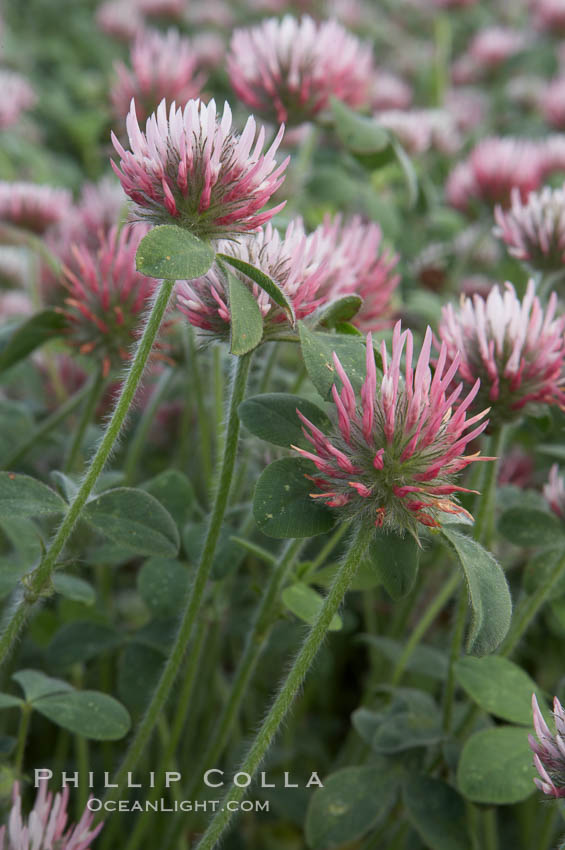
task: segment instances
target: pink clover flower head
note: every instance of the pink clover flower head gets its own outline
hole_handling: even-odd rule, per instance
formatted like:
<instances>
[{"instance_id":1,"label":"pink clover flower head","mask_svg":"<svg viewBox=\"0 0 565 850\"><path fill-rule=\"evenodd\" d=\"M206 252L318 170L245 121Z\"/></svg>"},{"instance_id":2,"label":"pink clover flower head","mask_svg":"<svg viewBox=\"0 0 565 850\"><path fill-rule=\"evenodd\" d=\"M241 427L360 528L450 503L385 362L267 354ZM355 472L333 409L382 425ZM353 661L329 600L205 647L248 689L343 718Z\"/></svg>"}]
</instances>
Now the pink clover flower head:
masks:
<instances>
[{"instance_id":1,"label":"pink clover flower head","mask_svg":"<svg viewBox=\"0 0 565 850\"><path fill-rule=\"evenodd\" d=\"M481 67L488 70L496 68L511 57L523 51L529 45L529 40L526 34L522 31L504 27L493 26L480 31L473 39L468 49L468 55Z\"/></svg>"},{"instance_id":2,"label":"pink clover flower head","mask_svg":"<svg viewBox=\"0 0 565 850\"><path fill-rule=\"evenodd\" d=\"M518 191L513 189L511 207L506 211L499 207L495 209L496 226L493 231L506 245L510 254L528 265L533 271L554 272L565 269L565 190L545 187L540 192L531 192L526 202L522 200Z\"/></svg>"},{"instance_id":3,"label":"pink clover flower head","mask_svg":"<svg viewBox=\"0 0 565 850\"><path fill-rule=\"evenodd\" d=\"M53 794L47 790L47 782L42 780L32 810L26 822L22 816L19 782L14 783L12 798L12 806L7 825L0 828L0 850L55 850L88 850L103 827L102 823L93 829L91 827L93 816L86 808L78 823L64 831L68 818L67 808L70 789L65 788L62 794L57 794L53 799Z\"/></svg>"},{"instance_id":4,"label":"pink clover flower head","mask_svg":"<svg viewBox=\"0 0 565 850\"><path fill-rule=\"evenodd\" d=\"M186 0L137 0L138 7L141 12L148 17L167 18L167 19L180 20L184 18L187 3Z\"/></svg>"},{"instance_id":5,"label":"pink clover flower head","mask_svg":"<svg viewBox=\"0 0 565 850\"><path fill-rule=\"evenodd\" d=\"M381 347L384 376L377 375L371 334L367 335L366 377L358 394L335 353L333 363L336 379L332 392L335 408L331 434L326 435L297 410L313 450L295 449L314 464L312 498L324 500L330 507L340 508L344 516L373 521L376 526L399 532L409 532L417 538L421 526L439 527L442 513L467 514L452 496L465 489L454 483L455 475L474 461L488 459L464 454L466 446L487 427L486 410L468 419L467 410L477 394L479 382L462 398L462 385L453 385L457 375L458 359L448 365L446 347L442 346L433 376L430 366L432 331L428 328L414 369L413 364L413 338L410 330L402 331L399 321L394 328L390 360L384 340ZM405 367L400 366L404 354Z\"/></svg>"},{"instance_id":6,"label":"pink clover flower head","mask_svg":"<svg viewBox=\"0 0 565 850\"><path fill-rule=\"evenodd\" d=\"M406 109L411 105L413 97L413 92L411 86L400 77L384 68L376 68L371 86L371 93L370 98L372 107L375 111L400 110Z\"/></svg>"},{"instance_id":7,"label":"pink clover flower head","mask_svg":"<svg viewBox=\"0 0 565 850\"><path fill-rule=\"evenodd\" d=\"M508 137L492 137L480 141L474 148L467 159L457 165L448 178L446 186L446 196L449 203L459 209L466 210L473 201L481 201L490 205L499 204L506 206L510 203L512 190L515 186L524 199L541 185L546 173L547 159L544 145L531 140Z\"/></svg>"},{"instance_id":8,"label":"pink clover flower head","mask_svg":"<svg viewBox=\"0 0 565 850\"><path fill-rule=\"evenodd\" d=\"M390 325L390 304L401 277L395 272L399 257L382 247L382 233L379 225L373 222L364 222L359 215L344 221L340 214L332 218L327 216L318 229L326 257L324 278L319 290L327 302L349 295L358 295L364 300L360 310L352 320L353 324L365 332L382 329Z\"/></svg>"},{"instance_id":9,"label":"pink clover flower head","mask_svg":"<svg viewBox=\"0 0 565 850\"><path fill-rule=\"evenodd\" d=\"M546 501L552 510L560 519L565 520L565 480L560 476L558 464L553 464L550 471L548 480L543 488L543 495Z\"/></svg>"},{"instance_id":10,"label":"pink clover flower head","mask_svg":"<svg viewBox=\"0 0 565 850\"><path fill-rule=\"evenodd\" d=\"M73 245L74 260L73 269L65 267L63 284L67 291L63 306L59 309L69 322L67 338L70 344L78 349L80 353L100 357L105 374L129 358L129 350L136 337L141 315L149 305L157 282L136 271L135 258L138 244L149 228L138 226L133 228L124 227L119 233L116 227L102 238L99 247L93 250L80 243Z\"/></svg>"},{"instance_id":11,"label":"pink clover flower head","mask_svg":"<svg viewBox=\"0 0 565 850\"><path fill-rule=\"evenodd\" d=\"M421 154L433 149L445 154L452 154L460 148L462 141L459 134L454 117L446 110L432 109L416 109L408 111L394 110L389 110L375 114L376 120L398 138L402 145L412 154Z\"/></svg>"},{"instance_id":12,"label":"pink clover flower head","mask_svg":"<svg viewBox=\"0 0 565 850\"><path fill-rule=\"evenodd\" d=\"M0 225L4 223L42 235L48 228L56 224L69 214L72 204L71 194L68 190L34 183L0 181Z\"/></svg>"},{"instance_id":13,"label":"pink clover flower head","mask_svg":"<svg viewBox=\"0 0 565 850\"><path fill-rule=\"evenodd\" d=\"M137 214L155 224L174 223L205 239L228 237L255 229L268 221L284 207L284 202L266 211L260 211L282 184L289 157L277 166L275 157L284 131L283 125L267 151L263 153L265 129L261 128L257 134L255 118L249 116L241 136L232 131L232 111L226 102L222 116L217 114L214 99L207 105L198 100L190 100L182 110L171 104L168 115L165 101L161 101L157 111L147 120L145 133L140 130L133 101L126 122L131 150L126 151L112 133L113 144L120 157L120 167L111 163L126 194L135 202Z\"/></svg>"},{"instance_id":14,"label":"pink clover flower head","mask_svg":"<svg viewBox=\"0 0 565 850\"><path fill-rule=\"evenodd\" d=\"M132 41L144 26L144 19L136 3L131 0L107 0L96 9L96 23L99 29L106 34L126 43Z\"/></svg>"},{"instance_id":15,"label":"pink clover flower head","mask_svg":"<svg viewBox=\"0 0 565 850\"><path fill-rule=\"evenodd\" d=\"M218 251L228 254L256 266L275 281L292 303L297 319L302 319L311 314L325 299L318 297L318 290L326 272L327 261L319 231L307 236L301 218L296 218L288 226L283 238L270 222L264 228L246 236L238 241L221 241L218 245ZM214 265L207 275L194 281L177 283L177 304L193 325L221 340L228 340L230 332L230 316L227 280L221 268ZM230 271L237 276L250 287L264 318L265 337L275 334L288 320L284 312L265 291L230 267Z\"/></svg>"},{"instance_id":16,"label":"pink clover flower head","mask_svg":"<svg viewBox=\"0 0 565 850\"><path fill-rule=\"evenodd\" d=\"M479 0L432 0L432 4L439 8L448 9L466 8L476 4Z\"/></svg>"},{"instance_id":17,"label":"pink clover flower head","mask_svg":"<svg viewBox=\"0 0 565 850\"><path fill-rule=\"evenodd\" d=\"M534 22L539 28L548 32L554 35L563 35L565 32L565 0L533 0L531 6Z\"/></svg>"},{"instance_id":18,"label":"pink clover flower head","mask_svg":"<svg viewBox=\"0 0 565 850\"><path fill-rule=\"evenodd\" d=\"M21 114L34 106L37 100L35 92L30 83L22 75L10 70L0 69L0 130L6 129L17 122Z\"/></svg>"},{"instance_id":19,"label":"pink clover flower head","mask_svg":"<svg viewBox=\"0 0 565 850\"><path fill-rule=\"evenodd\" d=\"M565 712L558 698L554 697L553 710L553 715L555 723L555 733L551 732L540 710L535 694L532 698L533 719L536 736L530 735L529 740L530 746L534 754L534 763L539 775L533 780L539 790L548 796L559 798L565 798Z\"/></svg>"},{"instance_id":20,"label":"pink clover flower head","mask_svg":"<svg viewBox=\"0 0 565 850\"><path fill-rule=\"evenodd\" d=\"M459 362L459 375L467 387L473 387L480 379L480 390L477 396L477 405L491 405L490 421L497 424L513 421L529 410L532 404L565 404L562 375L565 358L565 316L556 318L557 296L552 292L545 311L536 295L534 282L530 280L523 300L519 299L512 285L507 283L503 291L495 285L486 298L476 295L471 298L462 297L458 311L450 304L443 307L438 335L446 348L449 360Z\"/></svg>"},{"instance_id":21,"label":"pink clover flower head","mask_svg":"<svg viewBox=\"0 0 565 850\"><path fill-rule=\"evenodd\" d=\"M136 113L139 121L145 121L163 99L169 102L174 101L183 107L189 100L199 96L205 78L197 72L198 57L189 39L180 35L179 31L171 28L165 33L148 29L140 31L136 37L130 51L131 70L122 62L116 62L115 69L117 77L111 92L111 100L115 114L120 118L126 118L132 99L135 101Z\"/></svg>"},{"instance_id":22,"label":"pink clover flower head","mask_svg":"<svg viewBox=\"0 0 565 850\"><path fill-rule=\"evenodd\" d=\"M268 120L296 125L310 120L329 105L330 97L335 97L354 107L364 105L370 99L370 83L373 77L373 61L371 47L358 39L333 19L318 24L307 14L299 20L289 14L281 19L269 19L250 29L237 29L232 36L227 64L232 86L237 95L245 104Z\"/></svg>"}]
</instances>

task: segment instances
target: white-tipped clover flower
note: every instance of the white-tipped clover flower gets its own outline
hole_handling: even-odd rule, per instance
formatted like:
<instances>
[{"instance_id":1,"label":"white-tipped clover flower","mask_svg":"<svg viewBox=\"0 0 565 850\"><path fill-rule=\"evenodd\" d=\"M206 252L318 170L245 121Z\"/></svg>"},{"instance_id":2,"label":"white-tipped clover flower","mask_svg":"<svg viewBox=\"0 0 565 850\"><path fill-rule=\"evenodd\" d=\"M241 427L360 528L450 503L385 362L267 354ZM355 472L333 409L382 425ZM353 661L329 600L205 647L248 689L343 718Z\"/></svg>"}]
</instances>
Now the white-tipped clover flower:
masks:
<instances>
[{"instance_id":1,"label":"white-tipped clover flower","mask_svg":"<svg viewBox=\"0 0 565 850\"><path fill-rule=\"evenodd\" d=\"M532 695L532 703L534 727L537 738L532 735L529 736L529 742L534 755L534 763L539 775L534 781L536 785L544 794L556 798L565 798L565 712L558 698L554 697L553 712L555 723L555 733L552 733L544 719L540 709L535 695Z\"/></svg>"}]
</instances>

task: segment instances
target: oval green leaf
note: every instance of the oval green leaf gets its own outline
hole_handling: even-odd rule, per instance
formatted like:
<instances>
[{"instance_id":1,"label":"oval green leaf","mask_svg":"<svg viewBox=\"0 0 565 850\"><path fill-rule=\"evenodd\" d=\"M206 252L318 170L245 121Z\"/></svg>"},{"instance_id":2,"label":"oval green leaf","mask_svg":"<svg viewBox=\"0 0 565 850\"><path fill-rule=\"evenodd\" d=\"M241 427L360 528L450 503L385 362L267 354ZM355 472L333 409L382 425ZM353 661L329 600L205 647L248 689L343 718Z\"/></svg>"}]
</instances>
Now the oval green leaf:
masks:
<instances>
[{"instance_id":1,"label":"oval green leaf","mask_svg":"<svg viewBox=\"0 0 565 850\"><path fill-rule=\"evenodd\" d=\"M296 538L309 537L329 531L335 523L335 518L330 509L317 500L312 499L310 495L314 484L305 476L314 474L312 462L298 458L284 458L274 462L263 471L257 482L254 495L253 510L255 521L262 532L269 536L279 538Z\"/></svg>"},{"instance_id":2,"label":"oval green leaf","mask_svg":"<svg viewBox=\"0 0 565 850\"><path fill-rule=\"evenodd\" d=\"M64 316L54 310L44 310L10 329L10 334L2 336L0 343L0 372L4 371L23 359L30 353L50 340L62 334L67 324Z\"/></svg>"},{"instance_id":3,"label":"oval green leaf","mask_svg":"<svg viewBox=\"0 0 565 850\"><path fill-rule=\"evenodd\" d=\"M350 321L359 311L363 303L363 299L358 295L346 295L330 303L322 308L319 313L315 313L316 324L329 328L335 328Z\"/></svg>"},{"instance_id":4,"label":"oval green leaf","mask_svg":"<svg viewBox=\"0 0 565 850\"><path fill-rule=\"evenodd\" d=\"M517 803L529 797L535 790L533 779L535 775L532 752L528 742L528 735L526 729L510 726L500 726L477 732L468 739L463 749L457 771L457 782L459 790L465 797L474 802L498 805Z\"/></svg>"},{"instance_id":5,"label":"oval green leaf","mask_svg":"<svg viewBox=\"0 0 565 850\"><path fill-rule=\"evenodd\" d=\"M263 318L257 302L249 288L233 274L226 270L228 279L230 319L231 336L230 341L230 350L233 355L240 356L246 354L258 346L263 336Z\"/></svg>"},{"instance_id":6,"label":"oval green leaf","mask_svg":"<svg viewBox=\"0 0 565 850\"><path fill-rule=\"evenodd\" d=\"M180 543L178 529L172 517L154 497L142 490L130 488L117 488L103 493L88 503L83 511L83 517L109 539L140 554L151 555L176 556Z\"/></svg>"},{"instance_id":7,"label":"oval green leaf","mask_svg":"<svg viewBox=\"0 0 565 850\"><path fill-rule=\"evenodd\" d=\"M32 703L41 698L48 695L64 693L66 694L72 691L72 686L65 681L61 679L50 677L40 671L29 669L24 669L13 674L12 678L19 684L23 691L27 702Z\"/></svg>"},{"instance_id":8,"label":"oval green leaf","mask_svg":"<svg viewBox=\"0 0 565 850\"><path fill-rule=\"evenodd\" d=\"M541 547L546 548L559 545L565 548L565 525L553 514L546 511L516 508L512 508L501 515L498 525L499 530L504 537L516 546L529 547Z\"/></svg>"},{"instance_id":9,"label":"oval green leaf","mask_svg":"<svg viewBox=\"0 0 565 850\"><path fill-rule=\"evenodd\" d=\"M86 581L73 575L56 572L53 577L53 584L55 591L65 598L82 603L86 605L93 605L96 599L96 593L93 587Z\"/></svg>"},{"instance_id":10,"label":"oval green leaf","mask_svg":"<svg viewBox=\"0 0 565 850\"><path fill-rule=\"evenodd\" d=\"M216 256L244 274L266 292L274 302L284 310L291 325L295 325L296 320L293 306L279 286L271 278L258 268L236 257L221 253Z\"/></svg>"},{"instance_id":11,"label":"oval green leaf","mask_svg":"<svg viewBox=\"0 0 565 850\"><path fill-rule=\"evenodd\" d=\"M79 735L92 740L118 740L124 737L130 729L131 723L130 715L122 704L112 697L97 691L72 691L61 694L51 694L34 701L34 709L57 725Z\"/></svg>"},{"instance_id":12,"label":"oval green leaf","mask_svg":"<svg viewBox=\"0 0 565 850\"><path fill-rule=\"evenodd\" d=\"M466 692L483 710L500 718L516 723L530 726L532 722L532 712L531 707L532 693L536 692L541 700L540 693L535 683L525 671L508 659L497 656L488 656L480 658L469 656L458 659L454 667L457 680Z\"/></svg>"},{"instance_id":13,"label":"oval green leaf","mask_svg":"<svg viewBox=\"0 0 565 850\"><path fill-rule=\"evenodd\" d=\"M215 253L210 244L199 239L187 230L174 225L160 225L151 229L139 244L136 256L136 267L139 272L153 278L173 280L191 280L206 274L213 264Z\"/></svg>"},{"instance_id":14,"label":"oval green leaf","mask_svg":"<svg viewBox=\"0 0 565 850\"><path fill-rule=\"evenodd\" d=\"M7 472L0 472L0 517L5 518L27 518L46 514L63 513L66 509L66 505L62 498L54 491L38 480L29 476Z\"/></svg>"},{"instance_id":15,"label":"oval green leaf","mask_svg":"<svg viewBox=\"0 0 565 850\"><path fill-rule=\"evenodd\" d=\"M298 582L284 589L282 596L282 602L288 610L300 619L311 625L315 622L324 604L324 598L312 588L302 582ZM329 630L336 631L340 630L343 624L340 616L335 614L329 626Z\"/></svg>"},{"instance_id":16,"label":"oval green leaf","mask_svg":"<svg viewBox=\"0 0 565 850\"><path fill-rule=\"evenodd\" d=\"M469 594L472 612L472 619L467 641L467 649L478 655L483 655L493 652L499 645L507 634L511 622L512 604L509 589L504 573L492 555L471 538L448 527L443 527L441 533L455 552L463 569Z\"/></svg>"},{"instance_id":17,"label":"oval green leaf","mask_svg":"<svg viewBox=\"0 0 565 850\"><path fill-rule=\"evenodd\" d=\"M299 322L300 341L306 369L312 382L324 400L331 398L332 387L336 381L339 389L340 384L333 359L333 353L336 353L355 390L359 390L365 379L366 371L366 354L365 343L362 337L339 334L310 331L303 322Z\"/></svg>"},{"instance_id":18,"label":"oval green leaf","mask_svg":"<svg viewBox=\"0 0 565 850\"><path fill-rule=\"evenodd\" d=\"M375 765L345 768L334 773L324 779L324 787L316 790L311 799L308 809L305 828L307 844L313 850L327 850L355 840L363 836L387 815L394 803L397 792L397 783L391 780L390 771L386 766L379 763Z\"/></svg>"},{"instance_id":19,"label":"oval green leaf","mask_svg":"<svg viewBox=\"0 0 565 850\"><path fill-rule=\"evenodd\" d=\"M122 639L119 633L111 627L91 621L73 621L62 626L58 630L47 648L47 656L51 665L57 669L68 667L76 663L83 663L115 648L120 645Z\"/></svg>"},{"instance_id":20,"label":"oval green leaf","mask_svg":"<svg viewBox=\"0 0 565 850\"><path fill-rule=\"evenodd\" d=\"M238 410L241 422L252 434L270 443L288 448L293 445L305 448L311 446L302 431L302 425L297 413L297 409L315 425L323 431L327 431L330 426L330 422L326 414L314 403L291 394L283 393L271 393L254 396L247 399L240 405Z\"/></svg>"},{"instance_id":21,"label":"oval green leaf","mask_svg":"<svg viewBox=\"0 0 565 850\"><path fill-rule=\"evenodd\" d=\"M178 613L184 605L188 591L190 575L188 569L175 560L152 558L145 562L138 574L137 583L139 593L150 610L157 616L172 616Z\"/></svg>"},{"instance_id":22,"label":"oval green leaf","mask_svg":"<svg viewBox=\"0 0 565 850\"><path fill-rule=\"evenodd\" d=\"M441 780L421 775L409 776L403 784L403 800L408 818L426 845L437 850L471 850L471 844L469 839L465 805L464 801L454 788Z\"/></svg>"}]
</instances>

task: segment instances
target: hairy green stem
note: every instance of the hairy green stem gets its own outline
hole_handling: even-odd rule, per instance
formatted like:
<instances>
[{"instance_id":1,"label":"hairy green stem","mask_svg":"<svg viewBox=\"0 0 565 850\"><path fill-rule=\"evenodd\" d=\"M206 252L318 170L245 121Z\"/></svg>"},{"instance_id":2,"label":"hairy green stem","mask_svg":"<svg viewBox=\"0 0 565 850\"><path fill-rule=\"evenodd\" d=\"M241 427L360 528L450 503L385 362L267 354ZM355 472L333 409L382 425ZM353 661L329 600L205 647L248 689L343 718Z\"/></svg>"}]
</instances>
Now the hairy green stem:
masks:
<instances>
[{"instance_id":1,"label":"hairy green stem","mask_svg":"<svg viewBox=\"0 0 565 850\"><path fill-rule=\"evenodd\" d=\"M209 417L206 410L199 359L196 344L194 329L187 324L185 330L190 366L190 372L193 384L196 404L200 440L199 447L199 454L201 459L204 476L204 482L207 494L211 488L213 475ZM183 440L187 435L183 434Z\"/></svg>"},{"instance_id":2,"label":"hairy green stem","mask_svg":"<svg viewBox=\"0 0 565 850\"><path fill-rule=\"evenodd\" d=\"M304 544L304 540L295 540L287 543L277 564L273 568L246 639L245 646L235 674L228 699L222 710L212 734L209 745L199 762L199 767L195 772L195 781L188 791L189 799L199 790L201 782L201 771L208 765L215 765L225 746L233 726L237 719L246 690L268 638L279 593L286 578Z\"/></svg>"},{"instance_id":3,"label":"hairy green stem","mask_svg":"<svg viewBox=\"0 0 565 850\"><path fill-rule=\"evenodd\" d=\"M344 562L336 575L317 617L254 740L239 770L253 776L265 757L281 725L284 721L305 678L309 669L325 638L332 619L337 612L354 577L359 564L374 533L374 526L365 525L360 528L355 537ZM211 850L217 843L231 821L233 804L239 802L245 794L245 788L232 785L198 845L198 850Z\"/></svg>"},{"instance_id":4,"label":"hairy green stem","mask_svg":"<svg viewBox=\"0 0 565 850\"><path fill-rule=\"evenodd\" d=\"M101 371L99 371L93 382L74 434L69 451L64 463L63 470L66 473L72 472L76 465L80 454L84 438L86 431L92 420L97 406L102 395L106 382L106 380Z\"/></svg>"},{"instance_id":5,"label":"hairy green stem","mask_svg":"<svg viewBox=\"0 0 565 850\"><path fill-rule=\"evenodd\" d=\"M52 413L44 419L37 427L29 438L14 449L13 453L3 462L2 469L8 469L13 468L27 453L31 448L50 433L76 409L87 395L91 392L93 384L96 379L95 378L85 383L75 394L71 396Z\"/></svg>"},{"instance_id":6,"label":"hairy green stem","mask_svg":"<svg viewBox=\"0 0 565 850\"><path fill-rule=\"evenodd\" d=\"M238 408L244 397L251 360L251 353L238 358L232 387L222 469L205 542L198 567L172 649L146 711L134 734L124 759L112 782L119 787L108 790L105 800L116 800L128 772L133 771L150 738L160 714L165 705L185 655L201 605L212 565L230 492L236 458L240 426L238 414Z\"/></svg>"},{"instance_id":7,"label":"hairy green stem","mask_svg":"<svg viewBox=\"0 0 565 850\"><path fill-rule=\"evenodd\" d=\"M450 730L452 725L455 690L455 682L454 665L460 656L463 643L465 625L467 613L467 596L465 588L461 588L457 603L454 627L450 650L449 663L443 703L443 729L447 734Z\"/></svg>"},{"instance_id":8,"label":"hairy green stem","mask_svg":"<svg viewBox=\"0 0 565 850\"><path fill-rule=\"evenodd\" d=\"M52 575L60 555L117 440L141 379L170 298L175 282L167 279L159 287L113 413L101 441L78 490L67 510L60 526L38 567L26 577L23 591L10 609L0 637L0 663L5 659L25 622L31 609L41 596L50 589Z\"/></svg>"},{"instance_id":9,"label":"hairy green stem","mask_svg":"<svg viewBox=\"0 0 565 850\"><path fill-rule=\"evenodd\" d=\"M150 429L158 409L162 401L173 374L173 369L168 368L163 371L158 380L148 403L140 419L127 451L124 466L125 484L129 485L133 481L136 469Z\"/></svg>"}]
</instances>

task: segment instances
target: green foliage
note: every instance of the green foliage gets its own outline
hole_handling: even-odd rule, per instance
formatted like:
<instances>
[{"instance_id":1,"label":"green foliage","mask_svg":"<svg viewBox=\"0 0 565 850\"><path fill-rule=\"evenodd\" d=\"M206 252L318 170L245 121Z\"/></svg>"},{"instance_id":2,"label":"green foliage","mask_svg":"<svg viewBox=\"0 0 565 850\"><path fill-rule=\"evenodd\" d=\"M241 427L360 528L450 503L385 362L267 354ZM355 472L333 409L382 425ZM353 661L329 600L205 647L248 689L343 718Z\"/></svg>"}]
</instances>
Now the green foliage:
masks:
<instances>
[{"instance_id":1,"label":"green foliage","mask_svg":"<svg viewBox=\"0 0 565 850\"><path fill-rule=\"evenodd\" d=\"M263 317L257 302L249 288L235 275L227 270L229 299L231 336L230 349L232 354L240 356L248 353L258 346L263 337Z\"/></svg>"},{"instance_id":2,"label":"green foliage","mask_svg":"<svg viewBox=\"0 0 565 850\"><path fill-rule=\"evenodd\" d=\"M522 727L501 726L477 732L468 739L463 749L457 771L457 784L460 792L472 802L499 805L515 803L528 798L535 790L533 779L535 772L528 740L528 732Z\"/></svg>"},{"instance_id":3,"label":"green foliage","mask_svg":"<svg viewBox=\"0 0 565 850\"><path fill-rule=\"evenodd\" d=\"M177 280L191 280L206 274L214 262L214 250L209 244L199 239L187 230L173 225L160 225L151 229L141 241L137 249L136 262L137 270L147 276L160 279Z\"/></svg>"},{"instance_id":4,"label":"green foliage","mask_svg":"<svg viewBox=\"0 0 565 850\"><path fill-rule=\"evenodd\" d=\"M332 355L336 353L355 390L359 390L365 378L366 372L366 363L365 344L362 338L355 336L332 334L312 331L302 322L298 322L302 354L307 371L312 382L324 400L329 399L331 395L331 390L334 383L340 386Z\"/></svg>"},{"instance_id":5,"label":"green foliage","mask_svg":"<svg viewBox=\"0 0 565 850\"><path fill-rule=\"evenodd\" d=\"M531 700L535 691L540 699L540 693L534 681L519 666L505 658L494 656L480 658L468 656L458 660L455 665L455 674L458 682L475 702L485 711L505 720L520 724L531 725L532 719Z\"/></svg>"},{"instance_id":6,"label":"green foliage","mask_svg":"<svg viewBox=\"0 0 565 850\"><path fill-rule=\"evenodd\" d=\"M176 614L183 608L189 587L190 574L186 567L177 561L154 557L145 562L138 574L137 582L138 590L144 601L154 615L159 616L167 616Z\"/></svg>"},{"instance_id":7,"label":"green foliage","mask_svg":"<svg viewBox=\"0 0 565 850\"><path fill-rule=\"evenodd\" d=\"M420 550L417 541L409 534L402 535L392 532L385 532L376 528L373 541L367 551L367 560L375 571L381 582L393 600L399 599L409 594L415 585L418 573Z\"/></svg>"},{"instance_id":8,"label":"green foliage","mask_svg":"<svg viewBox=\"0 0 565 850\"><path fill-rule=\"evenodd\" d=\"M239 413L242 424L254 435L273 444L288 448L292 445L304 448L312 446L303 434L301 422L297 414L297 409L315 425L323 431L327 431L330 426L329 418L316 404L288 393L269 393L251 397L245 400L239 407Z\"/></svg>"},{"instance_id":9,"label":"green foliage","mask_svg":"<svg viewBox=\"0 0 565 850\"><path fill-rule=\"evenodd\" d=\"M565 551L565 528L555 515L545 511L520 508L510 508L501 515L498 526L501 533L504 537L515 545L526 547L540 547L547 548L551 546L561 546Z\"/></svg>"},{"instance_id":10,"label":"green foliage","mask_svg":"<svg viewBox=\"0 0 565 850\"><path fill-rule=\"evenodd\" d=\"M323 605L323 597L312 588L302 582L297 582L284 589L282 596L282 602L286 608L300 619L309 624L314 623ZM336 631L342 629L342 621L340 615L335 615L328 629Z\"/></svg>"},{"instance_id":11,"label":"green foliage","mask_svg":"<svg viewBox=\"0 0 565 850\"><path fill-rule=\"evenodd\" d=\"M408 818L426 845L437 850L471 850L471 843L468 836L466 814L464 801L454 788L441 780L422 775L408 776L403 784L403 800Z\"/></svg>"},{"instance_id":12,"label":"green foliage","mask_svg":"<svg viewBox=\"0 0 565 850\"><path fill-rule=\"evenodd\" d=\"M257 267L238 258L222 253L218 253L217 258L241 272L269 295L272 300L284 310L290 323L294 326L295 322L295 318L294 309L291 302L286 296L281 288L267 275Z\"/></svg>"},{"instance_id":13,"label":"green foliage","mask_svg":"<svg viewBox=\"0 0 565 850\"><path fill-rule=\"evenodd\" d=\"M492 555L471 538L444 526L441 532L457 555L465 576L471 605L472 616L471 625L467 639L467 649L478 655L484 655L492 652L496 649L507 634L510 624L512 609L512 603L507 583L504 574Z\"/></svg>"},{"instance_id":14,"label":"green foliage","mask_svg":"<svg viewBox=\"0 0 565 850\"><path fill-rule=\"evenodd\" d=\"M6 370L23 359L40 346L62 334L66 326L66 320L60 313L53 310L44 310L35 314L22 322L4 326L0 335L0 373Z\"/></svg>"},{"instance_id":15,"label":"green foliage","mask_svg":"<svg viewBox=\"0 0 565 850\"><path fill-rule=\"evenodd\" d=\"M311 499L312 482L305 476L312 475L312 465L309 461L298 458L283 458L273 463L265 469L258 479L254 495L253 510L256 523L263 533L271 537L284 538L309 537L329 531L335 523L333 512L318 500Z\"/></svg>"}]
</instances>

